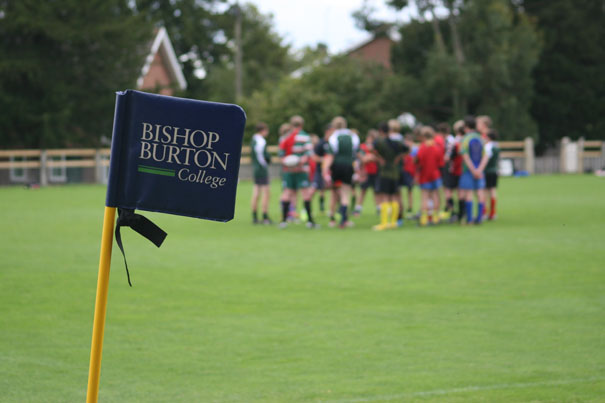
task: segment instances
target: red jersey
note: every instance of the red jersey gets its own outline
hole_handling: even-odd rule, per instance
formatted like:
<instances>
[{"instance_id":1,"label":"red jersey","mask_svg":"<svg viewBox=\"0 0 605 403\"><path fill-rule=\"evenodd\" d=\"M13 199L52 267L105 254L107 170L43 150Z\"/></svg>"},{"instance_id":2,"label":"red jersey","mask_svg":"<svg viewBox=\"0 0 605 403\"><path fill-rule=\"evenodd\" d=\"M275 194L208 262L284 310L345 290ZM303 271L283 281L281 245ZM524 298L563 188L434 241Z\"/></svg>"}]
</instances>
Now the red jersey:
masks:
<instances>
[{"instance_id":1,"label":"red jersey","mask_svg":"<svg viewBox=\"0 0 605 403\"><path fill-rule=\"evenodd\" d=\"M315 160L313 159L309 159L309 182L312 183L314 179L315 173L317 168L317 164Z\"/></svg>"},{"instance_id":2,"label":"red jersey","mask_svg":"<svg viewBox=\"0 0 605 403\"><path fill-rule=\"evenodd\" d=\"M463 158L460 152L460 143L456 142L454 147L454 151L451 159L449 171L452 174L458 176L462 175L463 167Z\"/></svg>"},{"instance_id":3,"label":"red jersey","mask_svg":"<svg viewBox=\"0 0 605 403\"><path fill-rule=\"evenodd\" d=\"M403 170L413 176L415 176L416 172L416 166L415 161L413 156L408 153L404 158L404 163Z\"/></svg>"},{"instance_id":4,"label":"red jersey","mask_svg":"<svg viewBox=\"0 0 605 403\"><path fill-rule=\"evenodd\" d=\"M438 147L441 151L442 155L442 158L445 154L445 142L444 137L440 134L435 134L434 138L434 142ZM443 158L442 159L439 166L442 167L446 164Z\"/></svg>"},{"instance_id":5,"label":"red jersey","mask_svg":"<svg viewBox=\"0 0 605 403\"><path fill-rule=\"evenodd\" d=\"M377 174L378 172L378 166L376 162L375 161L371 161L364 164L363 167L367 174L372 175ZM360 147L364 155L367 154L371 154L371 150L370 149L366 143L361 143Z\"/></svg>"},{"instance_id":6,"label":"red jersey","mask_svg":"<svg viewBox=\"0 0 605 403\"><path fill-rule=\"evenodd\" d=\"M417 157L419 168L419 178L418 182L422 184L434 181L441 177L440 169L439 169L443 161L443 153L441 148L434 142L424 142L420 147L418 151Z\"/></svg>"}]
</instances>

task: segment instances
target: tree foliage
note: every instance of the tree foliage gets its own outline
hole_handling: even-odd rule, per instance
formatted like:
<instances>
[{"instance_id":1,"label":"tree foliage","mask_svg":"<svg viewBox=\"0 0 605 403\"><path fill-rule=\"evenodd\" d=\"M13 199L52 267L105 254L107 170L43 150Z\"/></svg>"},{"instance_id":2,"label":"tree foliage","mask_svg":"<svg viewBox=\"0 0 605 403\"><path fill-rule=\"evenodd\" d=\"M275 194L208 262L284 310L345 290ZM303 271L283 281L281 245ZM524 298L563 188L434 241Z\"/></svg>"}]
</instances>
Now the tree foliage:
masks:
<instances>
[{"instance_id":1,"label":"tree foliage","mask_svg":"<svg viewBox=\"0 0 605 403\"><path fill-rule=\"evenodd\" d=\"M538 61L540 50L540 44L538 36L527 16L521 13L515 15L515 11L506 0L493 0L489 1L476 1L470 4L460 18L461 32L465 45L465 51L468 57L476 65L468 79L472 91L469 95L469 111L478 114L486 114L492 117L495 125L500 131L503 138L518 139L528 136L537 137L537 127L530 114L531 102L534 94L532 72Z\"/></svg>"},{"instance_id":2,"label":"tree foliage","mask_svg":"<svg viewBox=\"0 0 605 403\"><path fill-rule=\"evenodd\" d=\"M43 2L28 0L0 0L0 93L1 123L0 144L4 147L53 147L98 145L101 136L111 136L115 91L135 87L153 38L154 28L165 25L189 86L182 96L226 102L234 101L233 50L233 36L234 16L221 0L95 0L83 2L78 0L58 0ZM288 48L273 30L271 17L261 14L253 5L243 5L244 94L248 94L276 81L295 67ZM206 70L205 78L198 73Z\"/></svg>"},{"instance_id":3,"label":"tree foliage","mask_svg":"<svg viewBox=\"0 0 605 403\"><path fill-rule=\"evenodd\" d=\"M602 0L590 0L579 2L568 0L550 0L546 6L542 0L517 0L517 4L523 12L535 20L543 38L544 48L533 74L535 82L535 95L531 109L531 113L538 123L541 140L548 144L552 144L562 137L567 136L576 139L581 136L594 139L603 139L605 131L605 5Z\"/></svg>"},{"instance_id":4,"label":"tree foliage","mask_svg":"<svg viewBox=\"0 0 605 403\"><path fill-rule=\"evenodd\" d=\"M248 3L240 6L242 18L242 44L243 60L242 64L243 88L243 95L248 96L264 86L273 84L292 70L294 66L294 62L289 52L289 46L282 44L283 40L273 29L273 21L271 16L261 14L253 4ZM220 24L223 28L223 32L227 40L226 52L217 60L207 66L208 74L205 80L207 92L199 95L203 98L223 102L235 102L234 88L235 76L235 66L234 61L235 45L234 38L235 14L232 9L222 15L220 19Z\"/></svg>"},{"instance_id":5,"label":"tree foliage","mask_svg":"<svg viewBox=\"0 0 605 403\"><path fill-rule=\"evenodd\" d=\"M408 75L416 79L426 91L424 104L419 104L416 109L418 116L429 121L456 120L468 113L491 115L504 138L521 138L527 136L537 136L537 129L529 113L533 92L532 71L538 60L540 48L539 38L528 17L511 6L507 0L475 0L459 1L415 0L422 15L429 14L432 18L428 20L417 20L400 27L401 40L393 48L392 61L395 74L404 76ZM438 7L446 12L446 17L438 18L434 10Z\"/></svg>"},{"instance_id":6,"label":"tree foliage","mask_svg":"<svg viewBox=\"0 0 605 403\"><path fill-rule=\"evenodd\" d=\"M0 143L4 147L54 147L72 145L92 145L98 143L101 135L110 136L116 89L133 87L147 51L142 46L151 36L151 29L136 12L127 6L126 1L112 0L81 2L77 0L59 0L48 2L25 0L5 0L0 3L0 124Z\"/></svg>"},{"instance_id":7,"label":"tree foliage","mask_svg":"<svg viewBox=\"0 0 605 403\"><path fill-rule=\"evenodd\" d=\"M188 84L188 88L182 95L186 97L203 99L203 95L208 93L208 89L204 81L198 77L198 72L202 66L208 66L218 61L224 55L229 52L226 40L217 40L217 38L224 37L223 32L224 28L220 20L221 13L216 8L223 2L219 0L136 0L136 8L140 14L144 16L150 26L164 26L169 35L176 54L182 63L183 73Z\"/></svg>"},{"instance_id":8,"label":"tree foliage","mask_svg":"<svg viewBox=\"0 0 605 403\"><path fill-rule=\"evenodd\" d=\"M348 119L349 127L356 128L363 134L379 122L395 115L399 107L398 103L392 102L394 95L392 90L395 86L391 75L387 74L382 66L344 57L337 57L327 64L323 64L298 78L288 77L282 80L274 87L255 92L252 96L245 100L243 105L248 115L248 122L251 127L258 121L267 121L270 125L270 142L276 142L278 135L277 130L280 124L287 121L294 115L302 115L305 120L306 131L322 134L325 126L334 116L341 115ZM247 136L252 133L248 129Z\"/></svg>"}]
</instances>

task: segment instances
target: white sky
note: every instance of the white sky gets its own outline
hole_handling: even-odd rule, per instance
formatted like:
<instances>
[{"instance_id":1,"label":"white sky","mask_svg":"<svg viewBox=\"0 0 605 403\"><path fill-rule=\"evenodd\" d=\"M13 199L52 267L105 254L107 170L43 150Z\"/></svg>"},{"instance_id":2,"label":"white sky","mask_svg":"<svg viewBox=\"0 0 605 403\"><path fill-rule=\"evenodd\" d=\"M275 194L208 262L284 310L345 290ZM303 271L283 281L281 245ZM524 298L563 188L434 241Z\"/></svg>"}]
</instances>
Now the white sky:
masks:
<instances>
[{"instance_id":1,"label":"white sky","mask_svg":"<svg viewBox=\"0 0 605 403\"><path fill-rule=\"evenodd\" d=\"M273 14L275 29L285 40L285 42L291 44L295 49L299 49L306 45L314 45L319 42L327 43L330 53L336 53L344 51L368 39L371 35L356 28L351 14L362 7L363 0L296 0L292 1L284 0L247 0L256 5L263 14ZM405 18L402 12L397 16L394 11L384 6L384 0L375 0L368 2L377 8L376 16L390 20Z\"/></svg>"}]
</instances>

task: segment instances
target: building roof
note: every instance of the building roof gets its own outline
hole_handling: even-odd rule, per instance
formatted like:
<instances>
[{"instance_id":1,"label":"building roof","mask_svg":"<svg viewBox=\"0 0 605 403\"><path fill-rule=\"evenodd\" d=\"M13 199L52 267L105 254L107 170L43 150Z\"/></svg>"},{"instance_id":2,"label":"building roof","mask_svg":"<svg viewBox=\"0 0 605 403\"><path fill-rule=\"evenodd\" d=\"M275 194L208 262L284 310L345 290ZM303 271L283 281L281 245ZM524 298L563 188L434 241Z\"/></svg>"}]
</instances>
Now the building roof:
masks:
<instances>
[{"instance_id":1,"label":"building roof","mask_svg":"<svg viewBox=\"0 0 605 403\"><path fill-rule=\"evenodd\" d=\"M351 47L343 53L346 55L353 53L366 46L376 41L377 40L385 38L389 39L393 43L400 41L401 36L398 31L394 28L387 30L385 35L377 35L379 36L374 35L355 45Z\"/></svg>"},{"instance_id":2,"label":"building roof","mask_svg":"<svg viewBox=\"0 0 605 403\"><path fill-rule=\"evenodd\" d=\"M137 86L140 88L143 84L144 78L149 71L156 54L160 52L166 63L166 67L172 79L177 82L179 90L183 90L187 88L187 83L184 76L165 27L161 27L157 32L151 47L150 52L147 56L139 77L137 81Z\"/></svg>"}]
</instances>

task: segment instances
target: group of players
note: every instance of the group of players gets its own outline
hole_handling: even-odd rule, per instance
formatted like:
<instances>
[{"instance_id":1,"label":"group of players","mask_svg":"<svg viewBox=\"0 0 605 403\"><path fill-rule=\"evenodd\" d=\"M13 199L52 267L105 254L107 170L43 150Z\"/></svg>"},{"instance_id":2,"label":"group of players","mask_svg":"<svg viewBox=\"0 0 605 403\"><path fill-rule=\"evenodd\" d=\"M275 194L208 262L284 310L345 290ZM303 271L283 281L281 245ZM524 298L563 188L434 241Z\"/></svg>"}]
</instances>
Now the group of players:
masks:
<instances>
[{"instance_id":1,"label":"group of players","mask_svg":"<svg viewBox=\"0 0 605 403\"><path fill-rule=\"evenodd\" d=\"M326 127L322 138L307 133L304 129L304 118L294 115L288 122L280 126L279 152L282 182L280 229L287 227L289 222L299 219L296 207L298 196L302 197L304 208L301 212L308 228L318 228L312 213L312 198L318 192L320 211L325 211L325 194L328 190L332 195L329 208L330 226L345 228L352 226L351 215L360 215L368 189L373 189L376 209L381 221L372 229L380 231L403 226L404 217L417 219L420 226L436 225L443 220L463 224L479 224L485 219L492 220L496 218L496 191L498 179L499 150L496 133L488 116L468 116L454 124L452 134L448 123L441 123L436 126L418 126L410 133L402 136L400 122L394 119L380 124L368 132L365 141L361 144L357 131L347 128L347 119L337 116ZM266 141L269 130L267 124L259 123L252 138L251 149L254 183L251 207L253 223L272 224L268 214L270 193L269 167L270 159ZM421 208L418 214L413 213L413 188L416 184L421 188ZM407 188L407 215L405 213L402 188ZM258 200L261 199L262 218L258 217ZM486 195L489 199L489 212L486 208ZM359 196L355 188L358 183L361 189ZM474 215L474 198L477 202L477 209ZM442 197L446 203L442 211Z\"/></svg>"}]
</instances>

